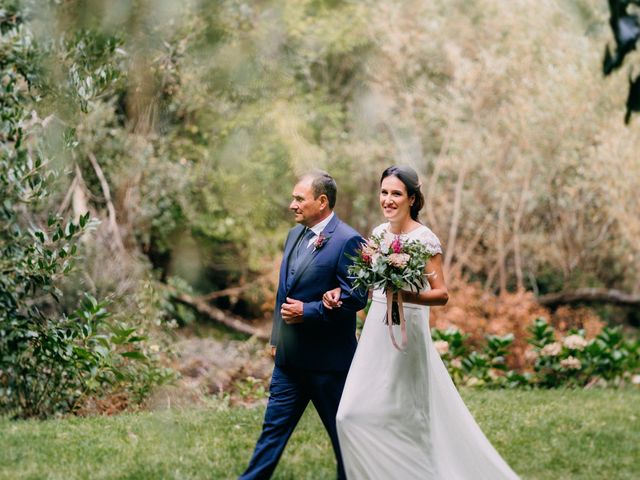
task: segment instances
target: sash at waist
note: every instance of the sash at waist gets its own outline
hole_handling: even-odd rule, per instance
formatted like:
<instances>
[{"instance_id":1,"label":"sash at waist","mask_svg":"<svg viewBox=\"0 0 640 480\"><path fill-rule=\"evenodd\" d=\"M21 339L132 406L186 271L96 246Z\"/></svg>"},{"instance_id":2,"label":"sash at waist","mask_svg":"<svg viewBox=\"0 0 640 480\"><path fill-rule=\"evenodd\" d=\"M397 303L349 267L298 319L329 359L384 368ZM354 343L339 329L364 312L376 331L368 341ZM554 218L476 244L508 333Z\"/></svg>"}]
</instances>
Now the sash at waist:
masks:
<instances>
[{"instance_id":1,"label":"sash at waist","mask_svg":"<svg viewBox=\"0 0 640 480\"><path fill-rule=\"evenodd\" d=\"M386 306L387 302L386 297L376 291L373 293L372 300L374 302L383 304ZM404 301L403 302L403 307L406 309L417 309L417 310L425 308L425 306Z\"/></svg>"}]
</instances>

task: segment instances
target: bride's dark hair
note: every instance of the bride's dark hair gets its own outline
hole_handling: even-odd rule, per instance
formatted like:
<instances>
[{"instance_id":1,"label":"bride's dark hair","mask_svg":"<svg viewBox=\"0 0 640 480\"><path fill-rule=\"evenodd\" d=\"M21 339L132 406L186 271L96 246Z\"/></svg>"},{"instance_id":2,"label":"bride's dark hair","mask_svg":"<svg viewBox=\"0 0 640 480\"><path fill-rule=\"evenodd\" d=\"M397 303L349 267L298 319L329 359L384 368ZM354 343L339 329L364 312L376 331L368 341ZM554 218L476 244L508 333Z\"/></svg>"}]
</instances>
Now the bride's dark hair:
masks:
<instances>
[{"instance_id":1,"label":"bride's dark hair","mask_svg":"<svg viewBox=\"0 0 640 480\"><path fill-rule=\"evenodd\" d=\"M409 198L414 197L414 202L410 209L410 215L413 220L417 221L419 212L424 206L424 197L420 189L421 185L417 172L412 168L408 166L394 166L388 167L382 174L380 184L386 177L393 176L397 177L405 185L407 192Z\"/></svg>"}]
</instances>

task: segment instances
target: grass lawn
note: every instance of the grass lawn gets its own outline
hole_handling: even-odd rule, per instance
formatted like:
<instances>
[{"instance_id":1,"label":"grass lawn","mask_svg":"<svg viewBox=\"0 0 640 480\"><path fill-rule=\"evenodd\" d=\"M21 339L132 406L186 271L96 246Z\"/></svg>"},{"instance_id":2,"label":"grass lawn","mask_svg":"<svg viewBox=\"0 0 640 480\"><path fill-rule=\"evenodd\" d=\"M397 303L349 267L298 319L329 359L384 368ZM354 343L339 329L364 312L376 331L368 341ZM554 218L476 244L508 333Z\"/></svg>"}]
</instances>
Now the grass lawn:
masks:
<instances>
[{"instance_id":1,"label":"grass lawn","mask_svg":"<svg viewBox=\"0 0 640 480\"><path fill-rule=\"evenodd\" d=\"M208 409L174 410L123 415L114 417L72 418L42 422L0 420L0 479L231 479L236 478L246 465L259 432L264 409L225 408L214 405ZM463 390L462 395L473 414L496 448L523 479L640 479L640 389L621 390L535 391L483 391ZM274 479L334 479L334 462L329 442L313 409L309 408L285 451Z\"/></svg>"}]
</instances>

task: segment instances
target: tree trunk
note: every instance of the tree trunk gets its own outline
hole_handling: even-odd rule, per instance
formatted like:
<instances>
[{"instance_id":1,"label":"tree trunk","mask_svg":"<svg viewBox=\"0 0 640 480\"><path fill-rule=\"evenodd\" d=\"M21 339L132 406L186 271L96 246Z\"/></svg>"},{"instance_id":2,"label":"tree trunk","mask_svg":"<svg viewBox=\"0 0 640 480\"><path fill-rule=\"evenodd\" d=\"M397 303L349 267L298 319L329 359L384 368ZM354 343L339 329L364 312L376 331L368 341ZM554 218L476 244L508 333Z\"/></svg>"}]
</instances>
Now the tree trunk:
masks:
<instances>
[{"instance_id":1,"label":"tree trunk","mask_svg":"<svg viewBox=\"0 0 640 480\"><path fill-rule=\"evenodd\" d=\"M612 304L622 306L640 306L640 295L633 295L614 289L592 288L581 288L574 291L554 293L540 296L538 300L542 305L552 307L564 304L570 304L586 302L587 303L601 303Z\"/></svg>"},{"instance_id":2,"label":"tree trunk","mask_svg":"<svg viewBox=\"0 0 640 480\"><path fill-rule=\"evenodd\" d=\"M508 197L505 192L502 197L498 217L497 242L497 259L499 278L499 291L501 295L507 291L506 250L504 236L505 238L505 218L507 201Z\"/></svg>"},{"instance_id":3,"label":"tree trunk","mask_svg":"<svg viewBox=\"0 0 640 480\"><path fill-rule=\"evenodd\" d=\"M461 215L462 195L467 166L464 163L460 171L459 171L455 189L453 210L451 223L448 237L444 263L443 267L445 272L449 272L451 268L451 264L454 257L456 239Z\"/></svg>"},{"instance_id":4,"label":"tree trunk","mask_svg":"<svg viewBox=\"0 0 640 480\"><path fill-rule=\"evenodd\" d=\"M267 340L271 337L267 333L252 326L243 321L242 319L211 305L207 301L182 293L177 293L173 295L177 300L194 308L200 313L225 326L235 331L253 336L263 340Z\"/></svg>"}]
</instances>

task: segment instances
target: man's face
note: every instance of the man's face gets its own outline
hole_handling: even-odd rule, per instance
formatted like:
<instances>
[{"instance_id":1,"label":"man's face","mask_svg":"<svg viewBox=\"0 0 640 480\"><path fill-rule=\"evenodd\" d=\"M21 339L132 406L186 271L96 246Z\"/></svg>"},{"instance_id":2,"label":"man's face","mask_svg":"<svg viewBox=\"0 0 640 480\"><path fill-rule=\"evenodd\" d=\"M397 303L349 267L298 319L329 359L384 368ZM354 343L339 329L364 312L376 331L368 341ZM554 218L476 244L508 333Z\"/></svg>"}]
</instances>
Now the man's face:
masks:
<instances>
[{"instance_id":1,"label":"man's face","mask_svg":"<svg viewBox=\"0 0 640 480\"><path fill-rule=\"evenodd\" d=\"M316 199L314 199L311 183L312 179L304 179L296 184L292 192L292 201L289 207L295 214L295 221L305 226L310 227L319 222L328 206L325 195L321 195Z\"/></svg>"}]
</instances>

